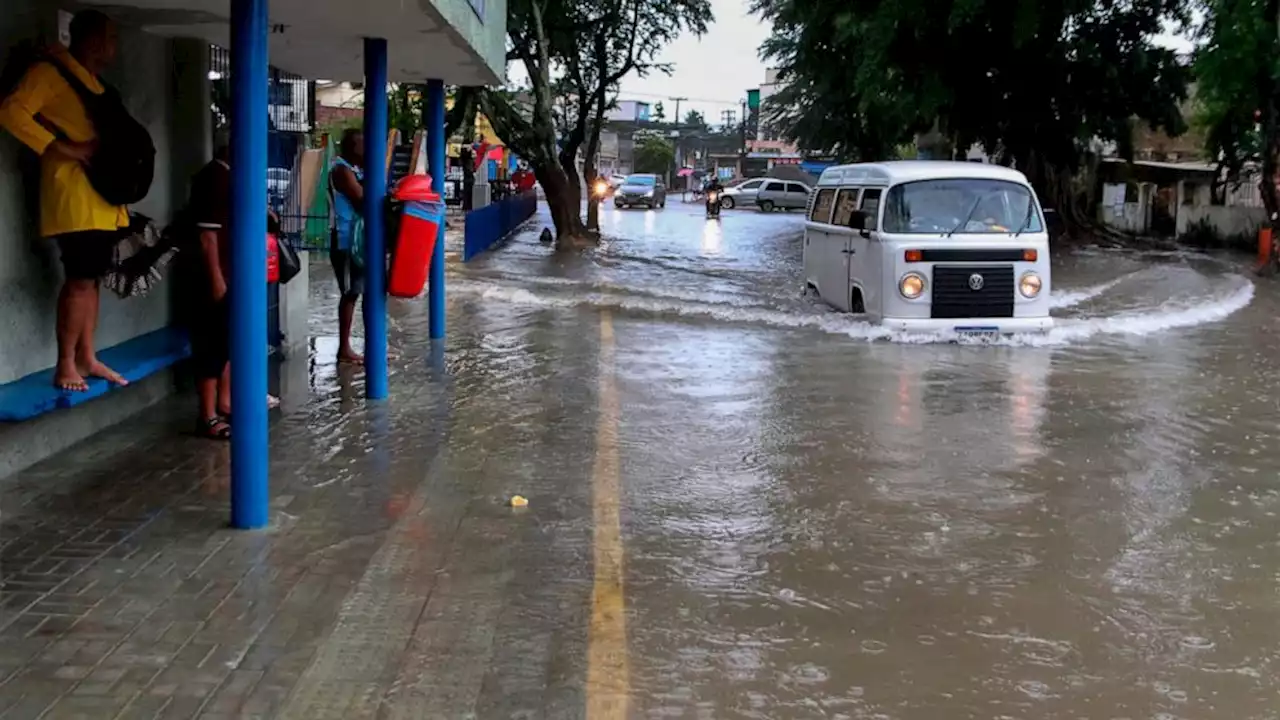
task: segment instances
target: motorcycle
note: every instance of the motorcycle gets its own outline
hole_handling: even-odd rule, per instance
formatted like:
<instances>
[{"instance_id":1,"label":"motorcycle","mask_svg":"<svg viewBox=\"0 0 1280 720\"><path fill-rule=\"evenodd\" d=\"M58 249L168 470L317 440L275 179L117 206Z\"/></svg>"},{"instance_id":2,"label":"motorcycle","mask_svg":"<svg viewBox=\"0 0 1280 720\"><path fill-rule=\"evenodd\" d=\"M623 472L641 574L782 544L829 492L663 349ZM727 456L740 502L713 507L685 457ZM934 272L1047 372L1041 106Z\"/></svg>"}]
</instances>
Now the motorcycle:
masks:
<instances>
[{"instance_id":1,"label":"motorcycle","mask_svg":"<svg viewBox=\"0 0 1280 720\"><path fill-rule=\"evenodd\" d=\"M712 190L707 193L706 204L706 217L719 219L721 210L721 200L719 191Z\"/></svg>"},{"instance_id":2,"label":"motorcycle","mask_svg":"<svg viewBox=\"0 0 1280 720\"><path fill-rule=\"evenodd\" d=\"M601 203L613 194L613 188L606 180L597 180L593 185L591 192L591 196L594 201Z\"/></svg>"}]
</instances>

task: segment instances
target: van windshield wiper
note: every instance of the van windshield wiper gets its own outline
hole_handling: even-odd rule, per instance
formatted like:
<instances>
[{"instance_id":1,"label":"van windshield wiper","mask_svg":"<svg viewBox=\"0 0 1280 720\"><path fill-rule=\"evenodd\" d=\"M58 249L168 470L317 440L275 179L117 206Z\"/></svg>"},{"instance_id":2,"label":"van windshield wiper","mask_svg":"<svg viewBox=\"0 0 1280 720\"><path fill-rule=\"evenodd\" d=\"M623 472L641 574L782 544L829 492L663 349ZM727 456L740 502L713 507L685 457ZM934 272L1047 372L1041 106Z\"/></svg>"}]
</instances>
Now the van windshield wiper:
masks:
<instances>
[{"instance_id":1,"label":"van windshield wiper","mask_svg":"<svg viewBox=\"0 0 1280 720\"><path fill-rule=\"evenodd\" d=\"M1019 237L1029 226L1033 217L1034 206L1030 197L1028 199L1028 208L1022 224L1017 231L1013 235L1014 238Z\"/></svg>"},{"instance_id":2,"label":"van windshield wiper","mask_svg":"<svg viewBox=\"0 0 1280 720\"><path fill-rule=\"evenodd\" d=\"M973 214L978 208L984 198L980 196L974 203L962 221L946 234L948 238L950 237L967 225L972 218Z\"/></svg>"}]
</instances>

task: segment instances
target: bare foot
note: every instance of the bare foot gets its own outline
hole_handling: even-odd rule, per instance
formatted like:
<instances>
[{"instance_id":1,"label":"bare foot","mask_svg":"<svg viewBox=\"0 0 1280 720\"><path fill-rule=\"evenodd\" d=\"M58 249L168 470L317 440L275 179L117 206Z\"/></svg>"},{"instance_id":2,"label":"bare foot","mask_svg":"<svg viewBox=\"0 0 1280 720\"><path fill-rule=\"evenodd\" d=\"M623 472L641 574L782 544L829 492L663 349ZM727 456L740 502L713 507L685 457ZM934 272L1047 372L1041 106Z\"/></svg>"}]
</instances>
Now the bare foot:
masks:
<instances>
[{"instance_id":1,"label":"bare foot","mask_svg":"<svg viewBox=\"0 0 1280 720\"><path fill-rule=\"evenodd\" d=\"M86 381L74 365L68 367L60 365L55 371L53 383L56 388L66 391L80 392L84 392L89 389Z\"/></svg>"},{"instance_id":2,"label":"bare foot","mask_svg":"<svg viewBox=\"0 0 1280 720\"><path fill-rule=\"evenodd\" d=\"M337 359L339 364L364 365L364 356L359 354L351 350L339 351Z\"/></svg>"},{"instance_id":3,"label":"bare foot","mask_svg":"<svg viewBox=\"0 0 1280 720\"><path fill-rule=\"evenodd\" d=\"M118 373L95 358L93 360L83 363L81 367L85 375L106 380L110 383L121 387L129 385L128 381Z\"/></svg>"}]
</instances>

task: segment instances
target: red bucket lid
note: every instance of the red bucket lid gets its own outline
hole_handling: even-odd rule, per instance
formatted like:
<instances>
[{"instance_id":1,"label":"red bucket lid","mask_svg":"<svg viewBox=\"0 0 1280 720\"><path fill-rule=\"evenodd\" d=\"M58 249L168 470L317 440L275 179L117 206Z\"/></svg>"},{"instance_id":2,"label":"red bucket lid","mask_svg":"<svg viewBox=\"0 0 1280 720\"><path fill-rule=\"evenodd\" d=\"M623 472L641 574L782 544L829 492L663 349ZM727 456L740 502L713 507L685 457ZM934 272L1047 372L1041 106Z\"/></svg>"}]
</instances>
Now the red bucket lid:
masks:
<instances>
[{"instance_id":1,"label":"red bucket lid","mask_svg":"<svg viewBox=\"0 0 1280 720\"><path fill-rule=\"evenodd\" d=\"M401 201L436 202L441 198L432 188L432 179L430 175L420 174L404 176L397 184L392 196Z\"/></svg>"}]
</instances>

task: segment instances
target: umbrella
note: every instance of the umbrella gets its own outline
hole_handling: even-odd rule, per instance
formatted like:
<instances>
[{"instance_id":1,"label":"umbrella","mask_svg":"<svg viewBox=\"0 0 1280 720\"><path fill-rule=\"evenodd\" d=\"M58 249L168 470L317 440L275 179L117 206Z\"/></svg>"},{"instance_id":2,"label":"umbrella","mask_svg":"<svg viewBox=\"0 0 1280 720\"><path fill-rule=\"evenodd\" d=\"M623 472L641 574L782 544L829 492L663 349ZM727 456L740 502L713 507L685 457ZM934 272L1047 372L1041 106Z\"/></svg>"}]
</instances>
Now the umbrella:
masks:
<instances>
[{"instance_id":1,"label":"umbrella","mask_svg":"<svg viewBox=\"0 0 1280 720\"><path fill-rule=\"evenodd\" d=\"M683 168L678 171L677 176L680 177L686 177L691 176L695 171L691 168Z\"/></svg>"}]
</instances>

